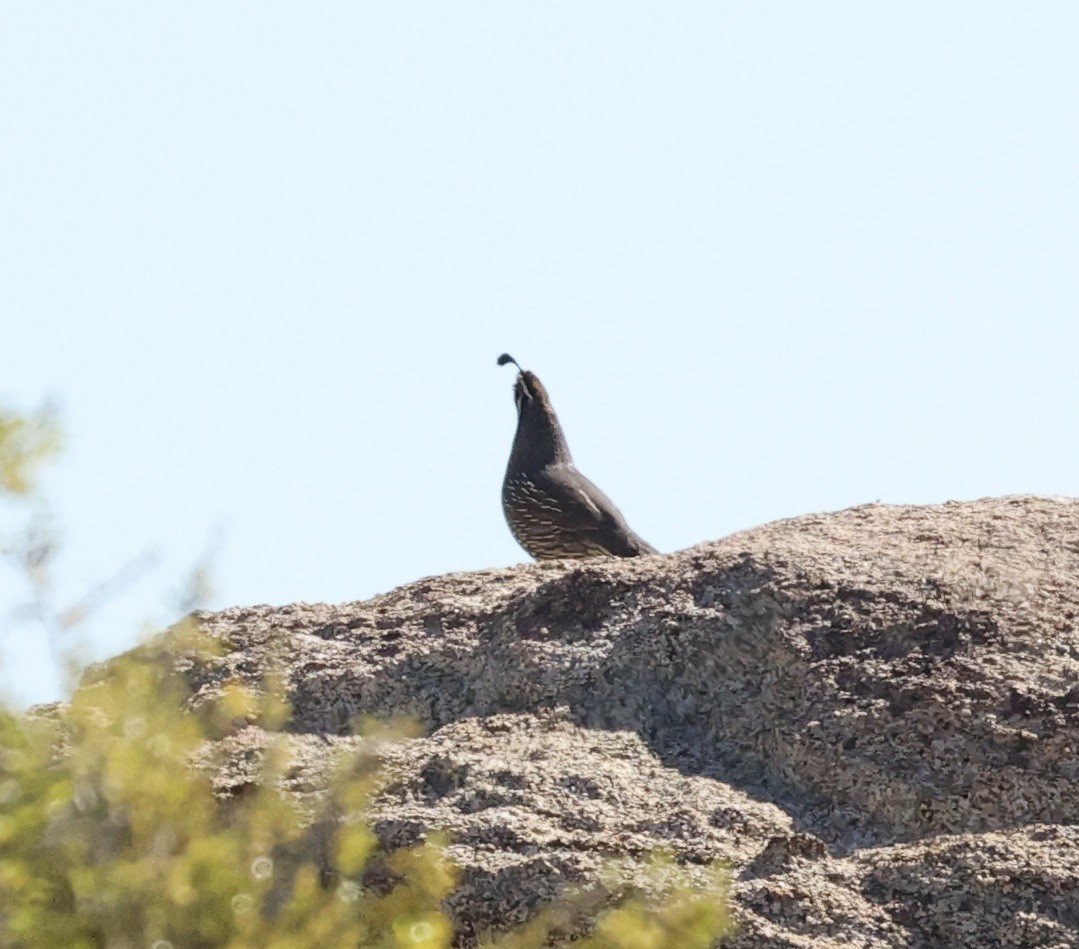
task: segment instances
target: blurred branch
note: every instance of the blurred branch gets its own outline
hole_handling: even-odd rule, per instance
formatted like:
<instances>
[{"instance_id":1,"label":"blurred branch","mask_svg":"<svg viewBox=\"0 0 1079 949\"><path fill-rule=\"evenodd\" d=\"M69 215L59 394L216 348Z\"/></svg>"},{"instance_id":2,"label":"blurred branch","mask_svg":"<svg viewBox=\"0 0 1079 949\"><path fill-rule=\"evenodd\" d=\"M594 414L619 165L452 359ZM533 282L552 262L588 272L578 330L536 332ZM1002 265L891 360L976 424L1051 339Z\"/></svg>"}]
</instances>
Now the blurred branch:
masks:
<instances>
[{"instance_id":1,"label":"blurred branch","mask_svg":"<svg viewBox=\"0 0 1079 949\"><path fill-rule=\"evenodd\" d=\"M146 575L160 564L161 552L150 548L128 562L110 578L95 585L80 600L61 610L52 610L49 615L57 625L59 630L66 630L84 621L95 612L133 587Z\"/></svg>"},{"instance_id":2,"label":"blurred branch","mask_svg":"<svg viewBox=\"0 0 1079 949\"><path fill-rule=\"evenodd\" d=\"M62 446L62 430L55 409L47 403L34 412L22 413L0 407L0 502L18 501L1 507L5 516L0 526L0 578L16 580L9 590L6 582L0 609L0 637L6 637L12 629L29 624L35 637L46 644L55 667L64 671L68 685L74 684L80 671L79 646L73 631L109 604L121 599L161 563L161 551L150 548L127 562L116 573L73 598L57 591L65 586L55 582L62 539L47 501L37 492L41 466L55 457ZM210 533L204 548L178 589L169 596L169 607L184 615L205 604L212 595L211 571L224 533L220 526ZM25 500L32 502L28 511Z\"/></svg>"},{"instance_id":3,"label":"blurred branch","mask_svg":"<svg viewBox=\"0 0 1079 949\"><path fill-rule=\"evenodd\" d=\"M212 569L224 540L225 530L223 524L217 524L208 536L202 552L192 567L183 585L172 597L178 612L184 616L206 605L215 593L212 578Z\"/></svg>"}]
</instances>

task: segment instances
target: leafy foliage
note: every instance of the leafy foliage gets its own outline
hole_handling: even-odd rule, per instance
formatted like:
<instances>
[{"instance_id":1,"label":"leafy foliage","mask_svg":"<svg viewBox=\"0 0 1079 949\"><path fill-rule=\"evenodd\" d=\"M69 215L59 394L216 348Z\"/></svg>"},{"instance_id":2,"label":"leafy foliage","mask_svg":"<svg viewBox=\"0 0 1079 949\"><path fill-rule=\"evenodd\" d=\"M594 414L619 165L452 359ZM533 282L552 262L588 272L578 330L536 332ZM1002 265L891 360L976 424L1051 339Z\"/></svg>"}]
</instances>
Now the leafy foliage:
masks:
<instances>
[{"instance_id":1,"label":"leafy foliage","mask_svg":"<svg viewBox=\"0 0 1079 949\"><path fill-rule=\"evenodd\" d=\"M46 408L29 415L0 408L0 489L5 492L21 495L32 490L36 482L36 476L41 465L57 454L62 444L61 430L53 412Z\"/></svg>"},{"instance_id":2,"label":"leafy foliage","mask_svg":"<svg viewBox=\"0 0 1079 949\"><path fill-rule=\"evenodd\" d=\"M430 847L395 857L403 879L385 895L361 884L360 876L375 852L375 839L362 824L341 825L334 840L339 866L350 871L332 889L324 886L314 861L290 859L294 850L304 851L304 818L275 787L274 772L283 762L268 761L264 781L238 805L224 808L191 763L215 717L182 714L180 688L155 662L131 655L111 663L106 674L76 690L70 702L47 717L5 715L0 726L0 937L4 945L46 946L271 947L437 946L445 944L449 927L438 908L454 877L438 852ZM370 782L336 784L327 808L361 807ZM214 712L225 717L254 700L234 689Z\"/></svg>"}]
</instances>

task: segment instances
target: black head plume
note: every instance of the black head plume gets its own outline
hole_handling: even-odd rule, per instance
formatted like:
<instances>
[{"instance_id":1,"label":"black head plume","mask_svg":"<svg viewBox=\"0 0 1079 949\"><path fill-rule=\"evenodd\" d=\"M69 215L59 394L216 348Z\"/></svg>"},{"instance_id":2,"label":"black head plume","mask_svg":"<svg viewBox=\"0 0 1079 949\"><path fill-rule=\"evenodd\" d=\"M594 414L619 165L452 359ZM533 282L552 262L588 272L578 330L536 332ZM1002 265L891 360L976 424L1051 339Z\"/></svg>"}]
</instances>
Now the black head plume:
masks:
<instances>
[{"instance_id":1,"label":"black head plume","mask_svg":"<svg viewBox=\"0 0 1079 949\"><path fill-rule=\"evenodd\" d=\"M518 370L518 376L514 386L514 396L515 402L519 411L524 400L532 401L534 395L530 382L535 378L533 374L523 370L514 358L507 353L502 353L497 360L497 365L502 366L512 363Z\"/></svg>"}]
</instances>

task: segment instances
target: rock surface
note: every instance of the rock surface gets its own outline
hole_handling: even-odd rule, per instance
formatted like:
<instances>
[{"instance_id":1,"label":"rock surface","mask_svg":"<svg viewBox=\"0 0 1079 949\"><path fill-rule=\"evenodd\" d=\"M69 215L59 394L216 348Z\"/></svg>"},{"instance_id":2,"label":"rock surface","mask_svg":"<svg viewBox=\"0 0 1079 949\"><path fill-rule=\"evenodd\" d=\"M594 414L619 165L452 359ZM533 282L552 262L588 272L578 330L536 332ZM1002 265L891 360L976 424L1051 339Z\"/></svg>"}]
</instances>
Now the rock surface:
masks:
<instances>
[{"instance_id":1,"label":"rock surface","mask_svg":"<svg viewBox=\"0 0 1079 949\"><path fill-rule=\"evenodd\" d=\"M922 507L868 506L779 522L669 556L543 564L425 579L363 603L232 609L198 616L205 630L226 644L222 657L188 668L197 704L209 700L231 679L258 683L271 667L283 674L293 706L291 788L301 797L325 786L330 747L363 742L351 734L356 716L412 717L424 730L389 751L390 780L373 808L377 831L389 845L412 844L433 829L448 830L463 877L452 904L463 946L488 927L510 925L570 883L586 881L612 859L633 871L657 845L671 848L689 876L717 857L732 864L737 947L1079 947L1079 500L1020 497ZM222 790L245 782L269 736L250 725L220 742L226 763L215 778Z\"/></svg>"}]
</instances>

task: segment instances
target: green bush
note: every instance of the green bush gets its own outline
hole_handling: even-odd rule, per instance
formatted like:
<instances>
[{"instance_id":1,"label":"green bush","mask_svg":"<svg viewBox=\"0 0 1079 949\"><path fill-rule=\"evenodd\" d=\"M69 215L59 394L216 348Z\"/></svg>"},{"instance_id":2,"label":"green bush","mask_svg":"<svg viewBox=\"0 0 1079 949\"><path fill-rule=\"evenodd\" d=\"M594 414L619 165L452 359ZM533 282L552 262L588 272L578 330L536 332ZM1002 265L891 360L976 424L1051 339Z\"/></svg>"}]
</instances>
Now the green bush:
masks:
<instances>
[{"instance_id":1,"label":"green bush","mask_svg":"<svg viewBox=\"0 0 1079 949\"><path fill-rule=\"evenodd\" d=\"M371 946L437 947L447 945L449 926L438 906L454 882L450 869L434 846L392 855L389 868L400 880L386 894L362 885L360 877L375 853L375 838L364 825L341 823L332 841L340 881L327 888L313 859L294 859L304 848L306 819L275 786L275 771L284 765L269 754L262 783L250 794L226 807L192 763L218 717L232 718L251 707L252 698L235 689L207 716L182 712L182 691L157 662L136 655L117 659L48 716L5 714L0 721L0 929L4 946L51 947L266 947L274 949ZM350 812L362 807L372 785L368 778L335 783L326 812Z\"/></svg>"}]
</instances>

